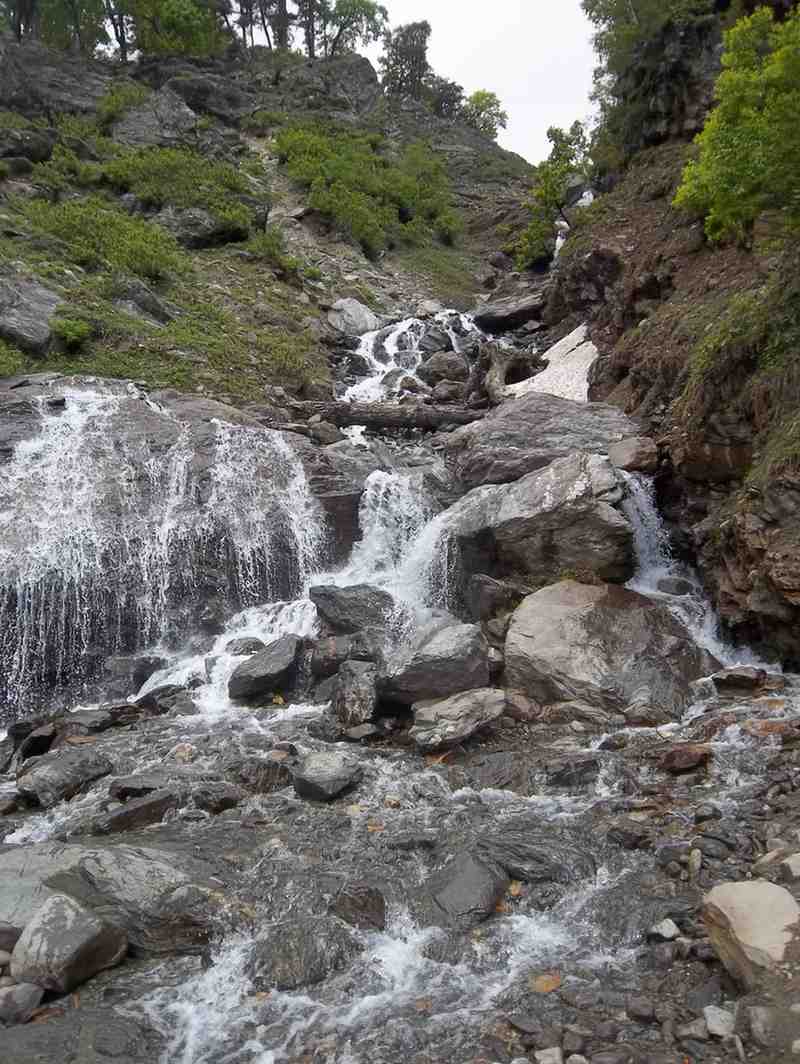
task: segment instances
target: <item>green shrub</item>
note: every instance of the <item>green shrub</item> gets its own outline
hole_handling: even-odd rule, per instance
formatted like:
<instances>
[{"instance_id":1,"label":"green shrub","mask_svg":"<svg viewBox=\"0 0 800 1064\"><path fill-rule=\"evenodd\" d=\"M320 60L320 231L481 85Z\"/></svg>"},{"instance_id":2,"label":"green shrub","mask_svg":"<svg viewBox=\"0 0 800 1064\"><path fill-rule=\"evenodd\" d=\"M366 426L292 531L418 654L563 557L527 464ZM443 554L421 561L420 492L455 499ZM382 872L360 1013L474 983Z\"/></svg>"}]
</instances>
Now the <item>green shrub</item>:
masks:
<instances>
[{"instance_id":1,"label":"green shrub","mask_svg":"<svg viewBox=\"0 0 800 1064\"><path fill-rule=\"evenodd\" d=\"M0 110L0 130L7 130L24 129L29 128L30 124L29 120L14 112L5 110Z\"/></svg>"},{"instance_id":2,"label":"green shrub","mask_svg":"<svg viewBox=\"0 0 800 1064\"><path fill-rule=\"evenodd\" d=\"M101 198L96 196L81 200L74 200L55 204L40 199L20 200L15 203L17 210L28 219L34 229L64 241L74 262L88 269L108 268L120 270L158 281L183 268L185 259L173 236L161 227L145 220L131 217Z\"/></svg>"},{"instance_id":3,"label":"green shrub","mask_svg":"<svg viewBox=\"0 0 800 1064\"><path fill-rule=\"evenodd\" d=\"M0 160L0 183L6 179L10 176L10 169L8 165L4 162Z\"/></svg>"},{"instance_id":4,"label":"green shrub","mask_svg":"<svg viewBox=\"0 0 800 1064\"><path fill-rule=\"evenodd\" d=\"M301 265L300 260L287 252L284 236L280 229L275 226L268 226L265 230L252 236L246 245L246 250L260 259L268 263L287 279L299 279Z\"/></svg>"},{"instance_id":5,"label":"green shrub","mask_svg":"<svg viewBox=\"0 0 800 1064\"><path fill-rule=\"evenodd\" d=\"M309 190L309 204L330 219L336 228L359 243L367 256L374 258L384 249L402 242L420 242L437 235L446 242L454 240L459 226L451 201L450 186L442 163L427 146L417 143L408 146L398 158L392 159L385 154L382 137L375 133L361 133L318 126L293 126L278 132L276 143L279 160L286 165L291 178Z\"/></svg>"},{"instance_id":6,"label":"green shrub","mask_svg":"<svg viewBox=\"0 0 800 1064\"><path fill-rule=\"evenodd\" d=\"M260 109L245 117L241 123L242 129L257 136L263 136L269 133L272 129L284 125L288 119L288 115L284 112L280 112L264 109Z\"/></svg>"},{"instance_id":7,"label":"green shrub","mask_svg":"<svg viewBox=\"0 0 800 1064\"><path fill-rule=\"evenodd\" d=\"M99 102L97 109L97 122L102 130L107 130L121 117L127 112L142 104L151 94L151 90L147 87L135 82L126 80L112 86Z\"/></svg>"},{"instance_id":8,"label":"green shrub","mask_svg":"<svg viewBox=\"0 0 800 1064\"><path fill-rule=\"evenodd\" d=\"M81 349L92 336L93 332L91 324L83 319L67 317L56 317L51 323L51 331L53 335L63 346L68 351L73 352Z\"/></svg>"},{"instance_id":9,"label":"green shrub","mask_svg":"<svg viewBox=\"0 0 800 1064\"><path fill-rule=\"evenodd\" d=\"M0 339L0 377L6 377L14 375L21 371L25 364L26 360L24 355L20 350Z\"/></svg>"},{"instance_id":10,"label":"green shrub","mask_svg":"<svg viewBox=\"0 0 800 1064\"><path fill-rule=\"evenodd\" d=\"M251 187L245 176L229 163L211 160L189 149L165 148L144 148L126 151L104 165L105 178L117 192L131 192L148 207L160 208L168 204L181 208L199 207L206 210L219 219L247 229L252 222L253 211L236 197L248 192Z\"/></svg>"},{"instance_id":11,"label":"green shrub","mask_svg":"<svg viewBox=\"0 0 800 1064\"><path fill-rule=\"evenodd\" d=\"M55 146L51 157L48 161L34 165L32 176L35 183L54 192L60 192L74 185L84 188L96 186L102 181L103 173L101 164L81 160L75 151L60 143Z\"/></svg>"}]
</instances>

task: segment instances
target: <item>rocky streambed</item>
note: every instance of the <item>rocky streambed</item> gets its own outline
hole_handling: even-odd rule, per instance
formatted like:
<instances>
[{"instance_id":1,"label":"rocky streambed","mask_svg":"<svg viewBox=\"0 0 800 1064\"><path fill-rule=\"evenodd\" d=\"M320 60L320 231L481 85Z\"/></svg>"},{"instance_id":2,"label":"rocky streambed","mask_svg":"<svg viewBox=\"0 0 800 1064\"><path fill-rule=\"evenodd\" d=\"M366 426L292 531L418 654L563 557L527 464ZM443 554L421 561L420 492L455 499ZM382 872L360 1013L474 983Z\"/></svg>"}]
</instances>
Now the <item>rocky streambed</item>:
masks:
<instances>
[{"instance_id":1,"label":"rocky streambed","mask_svg":"<svg viewBox=\"0 0 800 1064\"><path fill-rule=\"evenodd\" d=\"M800 704L799 681L725 644L693 572L671 555L652 492L655 448L619 410L578 399L589 360L580 335L522 377L519 361L460 316L444 314L376 329L348 349L342 401L393 409L403 431L376 436L344 412L331 421L280 396L248 412L117 382L46 377L2 382L2 634L5 734L0 745L0 1035L9 1060L194 1064L305 1062L616 1064L791 1059L800 1028L795 1002L800 885L800 797L796 791Z\"/></svg>"}]
</instances>

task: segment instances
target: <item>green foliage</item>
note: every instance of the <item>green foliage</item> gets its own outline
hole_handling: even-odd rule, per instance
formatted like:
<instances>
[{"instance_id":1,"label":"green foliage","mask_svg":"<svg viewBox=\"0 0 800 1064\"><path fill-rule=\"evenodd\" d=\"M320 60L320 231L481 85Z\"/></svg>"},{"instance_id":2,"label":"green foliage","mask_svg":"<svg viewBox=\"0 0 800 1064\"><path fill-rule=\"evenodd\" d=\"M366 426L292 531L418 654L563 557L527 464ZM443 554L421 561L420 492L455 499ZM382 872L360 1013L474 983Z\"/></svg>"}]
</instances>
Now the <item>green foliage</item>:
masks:
<instances>
[{"instance_id":1,"label":"green foliage","mask_svg":"<svg viewBox=\"0 0 800 1064\"><path fill-rule=\"evenodd\" d=\"M570 178L577 174L585 174L588 167L588 143L585 129L580 122L575 122L567 133L555 126L550 128L547 135L552 147L549 158L537 167L534 187L527 205L531 212L531 220L512 247L519 268L524 269L550 258L552 251L555 224L566 203Z\"/></svg>"},{"instance_id":2,"label":"green foliage","mask_svg":"<svg viewBox=\"0 0 800 1064\"><path fill-rule=\"evenodd\" d=\"M258 109L252 114L245 117L241 123L242 130L257 136L266 136L275 128L284 125L288 119L286 112L273 111L266 109Z\"/></svg>"},{"instance_id":3,"label":"green foliage","mask_svg":"<svg viewBox=\"0 0 800 1064\"><path fill-rule=\"evenodd\" d=\"M462 115L465 121L492 139L496 139L500 130L506 128L508 120L508 115L502 108L500 101L495 93L485 90L478 90L468 98L463 108Z\"/></svg>"},{"instance_id":4,"label":"green foliage","mask_svg":"<svg viewBox=\"0 0 800 1064\"><path fill-rule=\"evenodd\" d=\"M36 11L36 28L39 36L49 47L66 50L74 50L86 55L92 55L99 45L108 43L108 35L105 27L106 11L103 0L33 0Z\"/></svg>"},{"instance_id":5,"label":"green foliage","mask_svg":"<svg viewBox=\"0 0 800 1064\"><path fill-rule=\"evenodd\" d=\"M201 56L213 55L222 51L226 43L226 38L218 19L216 6L197 0L133 0L131 5L137 47L142 51L152 54L179 54Z\"/></svg>"},{"instance_id":6,"label":"green foliage","mask_svg":"<svg viewBox=\"0 0 800 1064\"><path fill-rule=\"evenodd\" d=\"M67 351L75 352L84 346L87 341L91 339L93 330L91 324L84 319L72 317L55 317L51 323L51 331L53 335Z\"/></svg>"},{"instance_id":7,"label":"green foliage","mask_svg":"<svg viewBox=\"0 0 800 1064\"><path fill-rule=\"evenodd\" d=\"M181 208L199 207L208 211L217 218L247 230L252 221L253 211L237 197L250 190L250 185L244 176L231 164L212 160L188 149L150 147L125 151L104 166L104 177L116 191L133 193L146 207L160 208L168 204Z\"/></svg>"},{"instance_id":8,"label":"green foliage","mask_svg":"<svg viewBox=\"0 0 800 1064\"><path fill-rule=\"evenodd\" d=\"M374 258L383 250L401 241L421 242L435 235L448 242L454 241L460 224L452 207L449 183L442 163L425 145L418 143L408 146L397 160L392 160L382 153L382 140L378 135L306 126L294 126L281 131L276 138L277 150L291 177L309 191L309 204L328 217L338 229L359 243L367 256Z\"/></svg>"},{"instance_id":9,"label":"green foliage","mask_svg":"<svg viewBox=\"0 0 800 1064\"><path fill-rule=\"evenodd\" d=\"M97 108L97 121L101 129L107 130L120 118L126 113L142 104L151 95L151 91L148 87L136 82L125 80L115 84L100 101Z\"/></svg>"},{"instance_id":10,"label":"green foliage","mask_svg":"<svg viewBox=\"0 0 800 1064\"><path fill-rule=\"evenodd\" d=\"M706 232L713 241L728 237L746 239L757 216L773 209L792 229L800 226L800 12L791 13L784 23L777 23L770 8L760 8L751 16L741 20L726 34L723 70L717 85L718 103L697 140L700 157L688 164L674 204L706 216Z\"/></svg>"},{"instance_id":11,"label":"green foliage","mask_svg":"<svg viewBox=\"0 0 800 1064\"><path fill-rule=\"evenodd\" d=\"M247 251L251 254L275 268L282 277L289 280L295 280L299 279L301 268L300 260L288 253L284 236L281 230L276 226L268 226L265 230L252 236L245 246Z\"/></svg>"},{"instance_id":12,"label":"green foliage","mask_svg":"<svg viewBox=\"0 0 800 1064\"><path fill-rule=\"evenodd\" d=\"M99 164L85 161L79 158L76 152L62 143L57 143L50 158L47 162L34 165L32 176L35 183L53 193L59 193L74 185L84 188L96 186L101 182L103 173L102 168Z\"/></svg>"},{"instance_id":13,"label":"green foliage","mask_svg":"<svg viewBox=\"0 0 800 1064\"><path fill-rule=\"evenodd\" d=\"M15 112L10 111L0 110L0 130L5 130L26 129L30 127L30 121Z\"/></svg>"},{"instance_id":14,"label":"green foliage","mask_svg":"<svg viewBox=\"0 0 800 1064\"><path fill-rule=\"evenodd\" d=\"M10 170L7 164L0 159L0 182L6 180L10 175Z\"/></svg>"},{"instance_id":15,"label":"green foliage","mask_svg":"<svg viewBox=\"0 0 800 1064\"><path fill-rule=\"evenodd\" d=\"M88 269L110 268L125 271L156 282L183 268L184 258L174 238L163 228L147 221L131 217L98 196L87 199L53 203L39 199L19 200L14 205L35 230L63 241L66 255L75 263Z\"/></svg>"},{"instance_id":16,"label":"green foliage","mask_svg":"<svg viewBox=\"0 0 800 1064\"><path fill-rule=\"evenodd\" d=\"M20 372L24 367L26 360L25 355L17 348L0 339L0 377L6 377L14 375Z\"/></svg>"},{"instance_id":17,"label":"green foliage","mask_svg":"<svg viewBox=\"0 0 800 1064\"><path fill-rule=\"evenodd\" d=\"M328 58L361 45L367 45L381 39L388 17L387 9L372 0L299 0L300 18L304 16L311 6L314 10L316 38L315 51L321 51Z\"/></svg>"},{"instance_id":18,"label":"green foliage","mask_svg":"<svg viewBox=\"0 0 800 1064\"><path fill-rule=\"evenodd\" d=\"M387 95L399 98L420 99L429 70L427 55L428 44L431 33L431 26L426 20L401 26L384 35L384 53L381 59L381 67L384 89Z\"/></svg>"}]
</instances>

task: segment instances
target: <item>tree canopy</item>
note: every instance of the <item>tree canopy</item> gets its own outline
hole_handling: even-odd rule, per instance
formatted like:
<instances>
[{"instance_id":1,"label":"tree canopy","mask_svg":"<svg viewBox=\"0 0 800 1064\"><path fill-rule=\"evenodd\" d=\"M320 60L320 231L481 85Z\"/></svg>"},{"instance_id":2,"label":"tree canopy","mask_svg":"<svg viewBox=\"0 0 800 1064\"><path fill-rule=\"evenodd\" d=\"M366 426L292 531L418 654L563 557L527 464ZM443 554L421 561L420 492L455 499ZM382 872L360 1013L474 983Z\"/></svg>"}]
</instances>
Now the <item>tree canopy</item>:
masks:
<instances>
[{"instance_id":1,"label":"tree canopy","mask_svg":"<svg viewBox=\"0 0 800 1064\"><path fill-rule=\"evenodd\" d=\"M700 155L687 166L675 204L704 214L707 234L714 240L731 236L746 240L755 219L765 211L774 211L794 228L800 226L800 14L797 9L780 23L770 8L761 7L726 33L723 71L717 82L717 104L697 140Z\"/></svg>"},{"instance_id":2,"label":"tree canopy","mask_svg":"<svg viewBox=\"0 0 800 1064\"><path fill-rule=\"evenodd\" d=\"M500 101L496 94L487 90L478 90L468 98L463 108L462 114L465 121L493 139L496 139L500 129L505 129L508 122L508 115L502 108Z\"/></svg>"}]
</instances>

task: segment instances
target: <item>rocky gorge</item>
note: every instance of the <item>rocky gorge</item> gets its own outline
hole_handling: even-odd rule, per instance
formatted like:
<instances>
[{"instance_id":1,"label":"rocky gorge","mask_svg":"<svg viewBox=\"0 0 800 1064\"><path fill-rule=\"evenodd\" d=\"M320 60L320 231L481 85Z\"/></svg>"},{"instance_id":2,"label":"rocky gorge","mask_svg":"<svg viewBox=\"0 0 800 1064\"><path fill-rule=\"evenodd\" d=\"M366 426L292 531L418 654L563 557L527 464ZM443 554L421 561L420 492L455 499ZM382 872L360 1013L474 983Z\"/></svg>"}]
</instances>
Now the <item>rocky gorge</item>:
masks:
<instances>
[{"instance_id":1,"label":"rocky gorge","mask_svg":"<svg viewBox=\"0 0 800 1064\"><path fill-rule=\"evenodd\" d=\"M0 1046L13 1062L239 1064L394 1064L661 1064L793 1060L800 1046L800 802L797 789L800 687L782 638L767 646L733 645L683 535L664 519L665 447L647 410L603 385L611 356L594 345L620 290L597 292L603 257L594 256L593 298L565 303L579 268L571 259L549 278L515 276L501 255L469 311L448 309L412 275L383 263L368 267L383 306L358 300L362 274L302 288L329 356L330 376L285 388L271 381L243 399L204 385L193 391L106 373L64 372L44 359L0 380L0 1029ZM253 86L205 95L183 68L172 75L198 109L205 98L231 126ZM38 91L101 98L103 69L69 72L58 65ZM0 306L3 327L29 330L53 309L33 306L15 273L15 297ZM357 92L323 93L360 112L376 104L361 65ZM19 110L34 108L12 61L1 74ZM288 217L285 226L298 247L309 247L314 219ZM313 65L291 75L322 94ZM163 69L147 73L162 92Z\"/></svg>"}]
</instances>

